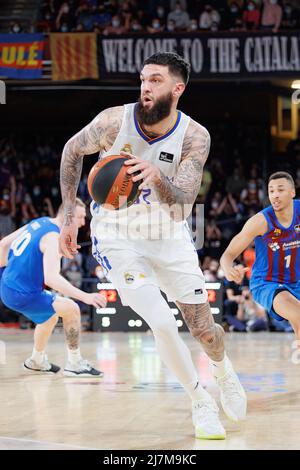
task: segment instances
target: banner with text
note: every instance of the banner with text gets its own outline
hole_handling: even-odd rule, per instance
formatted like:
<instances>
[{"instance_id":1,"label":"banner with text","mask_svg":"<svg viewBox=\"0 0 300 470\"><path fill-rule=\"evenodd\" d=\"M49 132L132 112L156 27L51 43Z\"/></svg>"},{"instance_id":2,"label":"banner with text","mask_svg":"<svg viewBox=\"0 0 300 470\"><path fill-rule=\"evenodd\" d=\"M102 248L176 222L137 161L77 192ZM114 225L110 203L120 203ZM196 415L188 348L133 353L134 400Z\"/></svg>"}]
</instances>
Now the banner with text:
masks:
<instances>
[{"instance_id":1,"label":"banner with text","mask_svg":"<svg viewBox=\"0 0 300 470\"><path fill-rule=\"evenodd\" d=\"M40 78L42 74L42 60L44 45L44 38L43 34L0 34L0 76L17 79L33 79Z\"/></svg>"},{"instance_id":2,"label":"banner with text","mask_svg":"<svg viewBox=\"0 0 300 470\"><path fill-rule=\"evenodd\" d=\"M98 58L100 79L109 79L133 78L138 74L145 59L156 52L177 52L185 57L191 64L191 79L227 78L292 77L299 75L300 71L300 32L271 34L261 33L218 33L218 35L207 34L173 35L130 36L98 37Z\"/></svg>"}]
</instances>

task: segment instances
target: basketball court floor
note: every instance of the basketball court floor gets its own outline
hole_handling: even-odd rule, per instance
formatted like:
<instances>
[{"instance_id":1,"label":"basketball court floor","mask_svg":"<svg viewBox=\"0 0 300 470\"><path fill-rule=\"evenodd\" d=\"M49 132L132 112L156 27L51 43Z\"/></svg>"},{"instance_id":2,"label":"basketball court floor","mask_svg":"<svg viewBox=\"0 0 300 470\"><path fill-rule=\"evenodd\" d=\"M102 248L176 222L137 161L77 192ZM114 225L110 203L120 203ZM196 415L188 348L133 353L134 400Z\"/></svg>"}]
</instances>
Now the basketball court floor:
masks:
<instances>
[{"instance_id":1,"label":"basketball court floor","mask_svg":"<svg viewBox=\"0 0 300 470\"><path fill-rule=\"evenodd\" d=\"M300 364L292 363L292 353L297 361L300 357L292 347L294 335L282 333L227 333L226 340L228 354L232 360L248 395L248 417L241 425L229 422L221 411L221 419L227 431L227 439L223 441L202 441L194 438L189 399L174 377L162 364L155 350L152 333L83 333L81 350L84 356L106 373L103 379L65 378L62 374L54 376L35 375L22 369L21 362L31 354L33 331L1 329L0 334L1 346L0 365L0 449L64 449L147 450L264 449L300 449L299 425L300 421ZM182 333L184 339L190 348L203 385L217 398L218 392L210 373L206 356L188 333ZM63 331L55 331L48 348L48 355L52 362L62 366L66 358Z\"/></svg>"}]
</instances>

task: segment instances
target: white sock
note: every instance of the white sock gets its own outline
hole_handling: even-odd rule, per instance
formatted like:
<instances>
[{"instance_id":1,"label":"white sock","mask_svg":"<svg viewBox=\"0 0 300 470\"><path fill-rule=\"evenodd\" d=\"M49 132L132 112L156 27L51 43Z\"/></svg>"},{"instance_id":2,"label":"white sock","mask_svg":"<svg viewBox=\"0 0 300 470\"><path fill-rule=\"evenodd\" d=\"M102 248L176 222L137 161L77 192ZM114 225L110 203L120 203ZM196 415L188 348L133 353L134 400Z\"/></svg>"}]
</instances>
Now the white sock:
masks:
<instances>
[{"instance_id":1,"label":"white sock","mask_svg":"<svg viewBox=\"0 0 300 470\"><path fill-rule=\"evenodd\" d=\"M42 364L44 358L45 352L46 351L37 351L34 347L31 355L31 359L35 361L38 364Z\"/></svg>"},{"instance_id":2,"label":"white sock","mask_svg":"<svg viewBox=\"0 0 300 470\"><path fill-rule=\"evenodd\" d=\"M68 361L72 364L74 364L78 362L81 358L80 348L76 349L72 349L72 350L68 348Z\"/></svg>"},{"instance_id":3,"label":"white sock","mask_svg":"<svg viewBox=\"0 0 300 470\"><path fill-rule=\"evenodd\" d=\"M211 397L207 391L203 388L199 381L187 384L183 384L183 386L186 391L189 395L192 400L192 401L206 399L211 398Z\"/></svg>"},{"instance_id":4,"label":"white sock","mask_svg":"<svg viewBox=\"0 0 300 470\"><path fill-rule=\"evenodd\" d=\"M216 361L210 360L212 367L214 377L218 378L222 377L226 374L228 367L228 363L229 361L225 353L224 356L223 360L219 361Z\"/></svg>"}]
</instances>

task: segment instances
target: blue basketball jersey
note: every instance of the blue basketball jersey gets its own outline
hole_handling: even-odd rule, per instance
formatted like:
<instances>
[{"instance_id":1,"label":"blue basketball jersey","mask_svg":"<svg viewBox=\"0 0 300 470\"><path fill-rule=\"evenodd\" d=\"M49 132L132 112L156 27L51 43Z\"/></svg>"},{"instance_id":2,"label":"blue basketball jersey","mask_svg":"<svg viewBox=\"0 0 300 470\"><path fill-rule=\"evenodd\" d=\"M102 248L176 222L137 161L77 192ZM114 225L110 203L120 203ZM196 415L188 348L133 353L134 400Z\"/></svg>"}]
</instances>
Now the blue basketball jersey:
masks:
<instances>
[{"instance_id":1,"label":"blue basketball jersey","mask_svg":"<svg viewBox=\"0 0 300 470\"><path fill-rule=\"evenodd\" d=\"M268 232L262 236L255 237L255 242L256 260L253 266L250 287L254 288L268 281L284 284L292 284L300 281L300 200L294 200L294 213L291 225L287 228L283 227L278 221L272 206L268 206L262 212L268 224Z\"/></svg>"},{"instance_id":2,"label":"blue basketball jersey","mask_svg":"<svg viewBox=\"0 0 300 470\"><path fill-rule=\"evenodd\" d=\"M33 293L42 291L44 286L43 255L39 246L41 238L46 234L52 232L60 232L59 227L51 222L48 217L43 217L34 220L28 224L26 229L12 244L9 251L8 264L4 271L2 278L2 283L11 288L21 292L29 293Z\"/></svg>"}]
</instances>

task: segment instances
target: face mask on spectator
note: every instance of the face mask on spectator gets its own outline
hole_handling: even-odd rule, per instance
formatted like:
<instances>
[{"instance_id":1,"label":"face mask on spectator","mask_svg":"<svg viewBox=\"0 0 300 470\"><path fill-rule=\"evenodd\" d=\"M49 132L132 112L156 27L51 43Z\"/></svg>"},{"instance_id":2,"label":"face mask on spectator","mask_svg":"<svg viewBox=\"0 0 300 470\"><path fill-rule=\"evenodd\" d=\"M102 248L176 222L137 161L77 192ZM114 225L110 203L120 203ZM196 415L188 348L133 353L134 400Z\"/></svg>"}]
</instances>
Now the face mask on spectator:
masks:
<instances>
[{"instance_id":1,"label":"face mask on spectator","mask_svg":"<svg viewBox=\"0 0 300 470\"><path fill-rule=\"evenodd\" d=\"M15 33L19 33L20 32L20 28L19 25L14 25L13 28L13 32Z\"/></svg>"},{"instance_id":2,"label":"face mask on spectator","mask_svg":"<svg viewBox=\"0 0 300 470\"><path fill-rule=\"evenodd\" d=\"M56 187L52 187L51 190L52 197L53 195L54 197L57 196L58 192L58 189Z\"/></svg>"},{"instance_id":3,"label":"face mask on spectator","mask_svg":"<svg viewBox=\"0 0 300 470\"><path fill-rule=\"evenodd\" d=\"M152 25L154 29L159 29L160 27L160 23L158 22L153 22Z\"/></svg>"},{"instance_id":4,"label":"face mask on spectator","mask_svg":"<svg viewBox=\"0 0 300 470\"><path fill-rule=\"evenodd\" d=\"M174 31L175 28L173 24L172 25L171 23L167 25L167 30L170 32Z\"/></svg>"},{"instance_id":5,"label":"face mask on spectator","mask_svg":"<svg viewBox=\"0 0 300 470\"><path fill-rule=\"evenodd\" d=\"M285 11L288 15L289 14L292 12L292 9L290 5L286 5L285 7Z\"/></svg>"},{"instance_id":6,"label":"face mask on spectator","mask_svg":"<svg viewBox=\"0 0 300 470\"><path fill-rule=\"evenodd\" d=\"M135 31L139 31L140 29L140 27L138 23L134 23L133 25L132 23L132 30Z\"/></svg>"},{"instance_id":7,"label":"face mask on spectator","mask_svg":"<svg viewBox=\"0 0 300 470\"><path fill-rule=\"evenodd\" d=\"M212 23L211 28L210 28L212 32L214 32L218 31L218 27L217 23Z\"/></svg>"},{"instance_id":8,"label":"face mask on spectator","mask_svg":"<svg viewBox=\"0 0 300 470\"><path fill-rule=\"evenodd\" d=\"M276 5L277 4L277 0L270 0L270 2L272 5Z\"/></svg>"},{"instance_id":9,"label":"face mask on spectator","mask_svg":"<svg viewBox=\"0 0 300 470\"><path fill-rule=\"evenodd\" d=\"M118 20L113 20L112 22L112 26L116 28L118 28L120 25L120 21Z\"/></svg>"},{"instance_id":10,"label":"face mask on spectator","mask_svg":"<svg viewBox=\"0 0 300 470\"><path fill-rule=\"evenodd\" d=\"M29 195L25 195L24 201L26 202L24 203L30 204L31 203L31 199Z\"/></svg>"},{"instance_id":11,"label":"face mask on spectator","mask_svg":"<svg viewBox=\"0 0 300 470\"><path fill-rule=\"evenodd\" d=\"M9 194L4 194L3 196L3 200L7 200L6 201L10 199L10 198Z\"/></svg>"},{"instance_id":12,"label":"face mask on spectator","mask_svg":"<svg viewBox=\"0 0 300 470\"><path fill-rule=\"evenodd\" d=\"M35 196L39 196L41 192L39 187L34 187L33 192L33 193Z\"/></svg>"},{"instance_id":13,"label":"face mask on spectator","mask_svg":"<svg viewBox=\"0 0 300 470\"><path fill-rule=\"evenodd\" d=\"M46 14L45 17L45 18L47 21L51 20L51 15L50 14Z\"/></svg>"},{"instance_id":14,"label":"face mask on spectator","mask_svg":"<svg viewBox=\"0 0 300 470\"><path fill-rule=\"evenodd\" d=\"M232 5L231 8L231 12L233 13L237 13L238 11L238 7L234 5Z\"/></svg>"},{"instance_id":15,"label":"face mask on spectator","mask_svg":"<svg viewBox=\"0 0 300 470\"><path fill-rule=\"evenodd\" d=\"M253 4L249 4L248 6L248 10L251 11L253 11L255 9L255 5Z\"/></svg>"},{"instance_id":16,"label":"face mask on spectator","mask_svg":"<svg viewBox=\"0 0 300 470\"><path fill-rule=\"evenodd\" d=\"M219 205L217 201L212 201L212 208L214 209L218 208Z\"/></svg>"},{"instance_id":17,"label":"face mask on spectator","mask_svg":"<svg viewBox=\"0 0 300 470\"><path fill-rule=\"evenodd\" d=\"M194 31L195 30L197 30L197 26L198 28L197 23L191 23L190 28L190 29Z\"/></svg>"},{"instance_id":18,"label":"face mask on spectator","mask_svg":"<svg viewBox=\"0 0 300 470\"><path fill-rule=\"evenodd\" d=\"M63 9L63 13L66 14L70 13L69 12L69 6L68 5L64 5Z\"/></svg>"},{"instance_id":19,"label":"face mask on spectator","mask_svg":"<svg viewBox=\"0 0 300 470\"><path fill-rule=\"evenodd\" d=\"M65 33L63 32L68 32L68 26L66 25L62 25L61 30L61 32Z\"/></svg>"},{"instance_id":20,"label":"face mask on spectator","mask_svg":"<svg viewBox=\"0 0 300 470\"><path fill-rule=\"evenodd\" d=\"M251 190L256 190L256 183L249 183L248 185L248 189Z\"/></svg>"}]
</instances>

